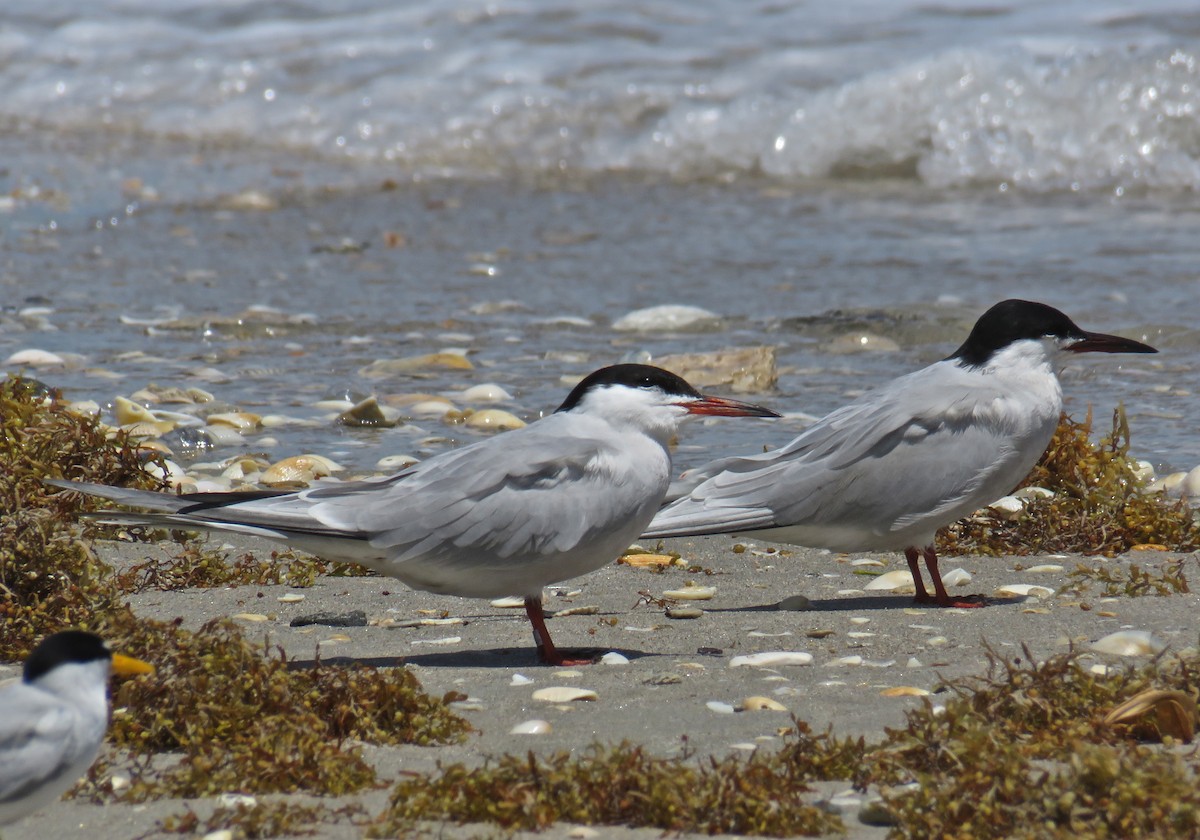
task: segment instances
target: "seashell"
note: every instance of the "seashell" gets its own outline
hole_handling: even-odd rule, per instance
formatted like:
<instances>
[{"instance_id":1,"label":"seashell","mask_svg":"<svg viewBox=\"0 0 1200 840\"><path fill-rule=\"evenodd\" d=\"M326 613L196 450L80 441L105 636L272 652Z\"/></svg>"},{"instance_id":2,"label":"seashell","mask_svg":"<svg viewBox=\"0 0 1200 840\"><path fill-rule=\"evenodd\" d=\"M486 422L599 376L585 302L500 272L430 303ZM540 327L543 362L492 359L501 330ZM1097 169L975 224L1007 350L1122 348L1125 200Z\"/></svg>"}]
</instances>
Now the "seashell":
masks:
<instances>
[{"instance_id":1,"label":"seashell","mask_svg":"<svg viewBox=\"0 0 1200 840\"><path fill-rule=\"evenodd\" d=\"M1056 591L1051 588L1043 586L1030 584L1009 584L1000 586L996 590L997 594L1024 597L1035 597L1040 599L1052 596Z\"/></svg>"},{"instance_id":2,"label":"seashell","mask_svg":"<svg viewBox=\"0 0 1200 840\"><path fill-rule=\"evenodd\" d=\"M401 416L398 410L388 407L381 406L374 395L359 402L338 415L336 423L353 428L390 428L397 425Z\"/></svg>"},{"instance_id":3,"label":"seashell","mask_svg":"<svg viewBox=\"0 0 1200 840\"><path fill-rule=\"evenodd\" d=\"M832 629L824 629L818 628L806 632L806 637L816 639L823 639L835 635L836 631Z\"/></svg>"},{"instance_id":4,"label":"seashell","mask_svg":"<svg viewBox=\"0 0 1200 840\"><path fill-rule=\"evenodd\" d=\"M166 469L155 463L148 463L144 468L147 473L161 479L170 480L183 477L187 474L182 466L170 459L164 459L163 463Z\"/></svg>"},{"instance_id":5,"label":"seashell","mask_svg":"<svg viewBox=\"0 0 1200 840\"><path fill-rule=\"evenodd\" d=\"M263 471L261 479L262 483L270 485L288 482L311 482L317 478L327 476L336 471L343 469L338 463L319 455L307 454L289 457L275 463Z\"/></svg>"},{"instance_id":6,"label":"seashell","mask_svg":"<svg viewBox=\"0 0 1200 840\"><path fill-rule=\"evenodd\" d=\"M99 404L94 400L81 400L69 403L66 407L72 413L83 416L98 416L102 410Z\"/></svg>"},{"instance_id":7,"label":"seashell","mask_svg":"<svg viewBox=\"0 0 1200 840\"><path fill-rule=\"evenodd\" d=\"M719 701L708 701L705 706L711 711L722 714L732 714L737 711L733 705Z\"/></svg>"},{"instance_id":8,"label":"seashell","mask_svg":"<svg viewBox=\"0 0 1200 840\"><path fill-rule=\"evenodd\" d=\"M260 427L261 419L259 415L247 412L222 412L208 415L205 419L207 424L211 426L228 426L240 432L254 431Z\"/></svg>"},{"instance_id":9,"label":"seashell","mask_svg":"<svg viewBox=\"0 0 1200 840\"><path fill-rule=\"evenodd\" d=\"M927 696L931 693L927 690L922 688L910 686L897 686L886 688L880 692L880 696L887 697Z\"/></svg>"},{"instance_id":10,"label":"seashell","mask_svg":"<svg viewBox=\"0 0 1200 840\"><path fill-rule=\"evenodd\" d=\"M534 680L524 675L518 673L514 673L510 681L510 685L515 686L521 686L531 684L535 681Z\"/></svg>"},{"instance_id":11,"label":"seashell","mask_svg":"<svg viewBox=\"0 0 1200 840\"><path fill-rule=\"evenodd\" d=\"M1196 700L1182 691L1174 690L1148 689L1137 694L1109 712L1103 720L1106 725L1128 725L1137 729L1151 728L1159 739L1166 735L1188 744L1194 738L1197 721Z\"/></svg>"},{"instance_id":12,"label":"seashell","mask_svg":"<svg viewBox=\"0 0 1200 840\"><path fill-rule=\"evenodd\" d=\"M411 628L425 626L442 626L465 625L467 621L460 617L447 617L443 618L424 618L403 620L395 623L395 626L402 628Z\"/></svg>"},{"instance_id":13,"label":"seashell","mask_svg":"<svg viewBox=\"0 0 1200 840\"><path fill-rule=\"evenodd\" d=\"M1185 472L1176 472L1156 479L1147 486L1146 490L1151 493L1160 491L1168 493L1173 493L1177 491L1189 474Z\"/></svg>"},{"instance_id":14,"label":"seashell","mask_svg":"<svg viewBox=\"0 0 1200 840\"><path fill-rule=\"evenodd\" d=\"M554 673L553 676L560 678L575 678L583 676L583 672L573 669L566 669Z\"/></svg>"},{"instance_id":15,"label":"seashell","mask_svg":"<svg viewBox=\"0 0 1200 840\"><path fill-rule=\"evenodd\" d=\"M1024 511L1026 501L1014 496L1004 496L988 505L988 509L998 514L1001 518L1008 519L1014 519Z\"/></svg>"},{"instance_id":16,"label":"seashell","mask_svg":"<svg viewBox=\"0 0 1200 840\"><path fill-rule=\"evenodd\" d=\"M544 720L538 719L532 719L517 724L510 729L510 734L523 735L533 735L548 734L553 731L550 723Z\"/></svg>"},{"instance_id":17,"label":"seashell","mask_svg":"<svg viewBox=\"0 0 1200 840\"><path fill-rule=\"evenodd\" d=\"M882 567L886 565L883 562L879 560L871 558L862 558L851 561L851 565L857 567L863 567L867 566L878 567Z\"/></svg>"},{"instance_id":18,"label":"seashell","mask_svg":"<svg viewBox=\"0 0 1200 840\"><path fill-rule=\"evenodd\" d=\"M668 599L681 600L710 600L716 595L716 587L700 586L689 580L681 589L667 590L663 592L663 597Z\"/></svg>"},{"instance_id":19,"label":"seashell","mask_svg":"<svg viewBox=\"0 0 1200 840\"><path fill-rule=\"evenodd\" d=\"M914 590L914 584L912 576L908 569L887 572L874 578L863 587L864 590L872 591L881 590Z\"/></svg>"},{"instance_id":20,"label":"seashell","mask_svg":"<svg viewBox=\"0 0 1200 840\"><path fill-rule=\"evenodd\" d=\"M1024 569L1024 572L1029 573L1054 573L1064 571L1064 566L1057 564L1042 564Z\"/></svg>"},{"instance_id":21,"label":"seashell","mask_svg":"<svg viewBox=\"0 0 1200 840\"><path fill-rule=\"evenodd\" d=\"M527 425L524 421L509 412L499 409L484 409L475 412L466 418L465 425L469 428L488 431L503 431L522 428Z\"/></svg>"},{"instance_id":22,"label":"seashell","mask_svg":"<svg viewBox=\"0 0 1200 840\"><path fill-rule=\"evenodd\" d=\"M863 665L863 657L856 655L847 655L849 656L840 657L825 663L824 667L853 666Z\"/></svg>"},{"instance_id":23,"label":"seashell","mask_svg":"<svg viewBox=\"0 0 1200 840\"><path fill-rule=\"evenodd\" d=\"M740 710L745 711L788 711L787 707L770 698L761 696L751 696L742 700L739 706Z\"/></svg>"},{"instance_id":24,"label":"seashell","mask_svg":"<svg viewBox=\"0 0 1200 840\"><path fill-rule=\"evenodd\" d=\"M715 351L664 355L654 360L654 364L678 374L698 388L707 388L717 386L727 387L736 393L761 393L775 389L778 380L776 347L770 346L755 346L751 347L727 348Z\"/></svg>"},{"instance_id":25,"label":"seashell","mask_svg":"<svg viewBox=\"0 0 1200 840\"><path fill-rule=\"evenodd\" d=\"M1027 486L1014 491L1011 495L1019 499L1028 501L1037 499L1048 498L1052 498L1055 496L1054 492L1046 488L1031 486Z\"/></svg>"},{"instance_id":26,"label":"seashell","mask_svg":"<svg viewBox=\"0 0 1200 840\"><path fill-rule=\"evenodd\" d=\"M807 611L812 609L812 603L806 596L800 595L792 595L784 598L776 605L776 609L782 611Z\"/></svg>"},{"instance_id":27,"label":"seashell","mask_svg":"<svg viewBox=\"0 0 1200 840\"><path fill-rule=\"evenodd\" d=\"M664 612L668 618L677 620L698 619L704 615L704 610L696 608L669 608Z\"/></svg>"},{"instance_id":28,"label":"seashell","mask_svg":"<svg viewBox=\"0 0 1200 840\"><path fill-rule=\"evenodd\" d=\"M753 638L775 638L791 636L792 635L791 631L785 631L777 633L770 633L758 631L750 631L747 635Z\"/></svg>"},{"instance_id":29,"label":"seashell","mask_svg":"<svg viewBox=\"0 0 1200 840\"><path fill-rule=\"evenodd\" d=\"M648 567L665 567L675 565L684 565L683 559L672 555L644 553L633 553L624 555L618 558L617 564L643 568Z\"/></svg>"},{"instance_id":30,"label":"seashell","mask_svg":"<svg viewBox=\"0 0 1200 840\"><path fill-rule=\"evenodd\" d=\"M30 348L13 353L5 360L4 364L13 366L48 367L64 366L68 363L65 357L52 352L38 349Z\"/></svg>"},{"instance_id":31,"label":"seashell","mask_svg":"<svg viewBox=\"0 0 1200 840\"><path fill-rule=\"evenodd\" d=\"M719 320L719 316L712 312L699 307L684 305L661 305L640 309L626 314L613 323L612 328L617 331L638 332L653 332L665 330L695 329L712 326Z\"/></svg>"},{"instance_id":32,"label":"seashell","mask_svg":"<svg viewBox=\"0 0 1200 840\"><path fill-rule=\"evenodd\" d=\"M1144 460L1139 460L1135 462L1133 470L1134 477L1143 482L1150 482L1155 478L1156 470L1151 462Z\"/></svg>"},{"instance_id":33,"label":"seashell","mask_svg":"<svg viewBox=\"0 0 1200 840\"><path fill-rule=\"evenodd\" d=\"M247 189L237 193L224 195L219 198L217 203L221 209L236 211L271 211L279 209L279 202L267 193L256 189Z\"/></svg>"},{"instance_id":34,"label":"seashell","mask_svg":"<svg viewBox=\"0 0 1200 840\"><path fill-rule=\"evenodd\" d=\"M137 423L154 423L158 420L149 409L124 397L119 396L114 399L113 412L118 425L124 426Z\"/></svg>"},{"instance_id":35,"label":"seashell","mask_svg":"<svg viewBox=\"0 0 1200 840\"><path fill-rule=\"evenodd\" d=\"M295 593L288 593L278 597L277 600L282 603L297 603L305 600L306 595Z\"/></svg>"},{"instance_id":36,"label":"seashell","mask_svg":"<svg viewBox=\"0 0 1200 840\"><path fill-rule=\"evenodd\" d=\"M1123 656L1134 656L1156 654L1165 649L1166 645L1147 631L1131 630L1121 630L1105 636L1093 643L1090 647L1097 652Z\"/></svg>"},{"instance_id":37,"label":"seashell","mask_svg":"<svg viewBox=\"0 0 1200 840\"><path fill-rule=\"evenodd\" d=\"M231 426L219 425L207 426L201 433L210 446L240 446L245 444L246 440L240 432Z\"/></svg>"},{"instance_id":38,"label":"seashell","mask_svg":"<svg viewBox=\"0 0 1200 840\"><path fill-rule=\"evenodd\" d=\"M232 619L254 622L265 622L269 620L267 615L256 613L239 613L231 616Z\"/></svg>"},{"instance_id":39,"label":"seashell","mask_svg":"<svg viewBox=\"0 0 1200 840\"><path fill-rule=\"evenodd\" d=\"M614 651L611 651L604 654L599 660L599 664L610 665L626 665L631 661L624 655Z\"/></svg>"},{"instance_id":40,"label":"seashell","mask_svg":"<svg viewBox=\"0 0 1200 840\"><path fill-rule=\"evenodd\" d=\"M856 625L864 625L870 622L870 618L863 616L854 616L849 619L850 623Z\"/></svg>"},{"instance_id":41,"label":"seashell","mask_svg":"<svg viewBox=\"0 0 1200 840\"><path fill-rule=\"evenodd\" d=\"M484 383L465 389L461 394L461 398L467 402L495 402L510 401L514 398L500 385L493 383Z\"/></svg>"},{"instance_id":42,"label":"seashell","mask_svg":"<svg viewBox=\"0 0 1200 840\"><path fill-rule=\"evenodd\" d=\"M150 422L136 422L120 426L131 438L156 438L166 434L175 428L175 424L167 421L154 421Z\"/></svg>"},{"instance_id":43,"label":"seashell","mask_svg":"<svg viewBox=\"0 0 1200 840\"><path fill-rule=\"evenodd\" d=\"M349 635L342 633L338 633L332 635L322 642L331 642L338 643L351 641L351 637Z\"/></svg>"},{"instance_id":44,"label":"seashell","mask_svg":"<svg viewBox=\"0 0 1200 840\"><path fill-rule=\"evenodd\" d=\"M598 700L597 692L587 689L574 687L554 686L533 691L532 700L553 703L566 703L578 701L594 701Z\"/></svg>"},{"instance_id":45,"label":"seashell","mask_svg":"<svg viewBox=\"0 0 1200 840\"><path fill-rule=\"evenodd\" d=\"M399 471L419 462L419 459L407 454L398 454L382 457L376 463L376 468L380 470L393 471Z\"/></svg>"},{"instance_id":46,"label":"seashell","mask_svg":"<svg viewBox=\"0 0 1200 840\"><path fill-rule=\"evenodd\" d=\"M556 611L553 615L555 617L566 617L576 615L593 615L599 613L599 607L592 605L572 607Z\"/></svg>"},{"instance_id":47,"label":"seashell","mask_svg":"<svg viewBox=\"0 0 1200 840\"><path fill-rule=\"evenodd\" d=\"M254 796L237 793L224 793L217 797L218 801L222 807L229 808L235 808L239 807L252 808L258 804L258 800Z\"/></svg>"},{"instance_id":48,"label":"seashell","mask_svg":"<svg viewBox=\"0 0 1200 840\"><path fill-rule=\"evenodd\" d=\"M945 586L949 587L954 586L963 586L972 581L972 575L964 569L960 568L956 568L947 572L941 576Z\"/></svg>"},{"instance_id":49,"label":"seashell","mask_svg":"<svg viewBox=\"0 0 1200 840\"><path fill-rule=\"evenodd\" d=\"M525 603L524 598L512 596L493 600L490 603L491 607L504 609L521 608L525 608Z\"/></svg>"},{"instance_id":50,"label":"seashell","mask_svg":"<svg viewBox=\"0 0 1200 840\"><path fill-rule=\"evenodd\" d=\"M942 647L949 644L949 639L941 635L931 637L924 642L927 647Z\"/></svg>"},{"instance_id":51,"label":"seashell","mask_svg":"<svg viewBox=\"0 0 1200 840\"><path fill-rule=\"evenodd\" d=\"M385 359L377 360L359 370L357 374L368 379L377 379L434 369L461 370L472 370L475 366L461 353L439 352L416 356L394 359Z\"/></svg>"},{"instance_id":52,"label":"seashell","mask_svg":"<svg viewBox=\"0 0 1200 840\"><path fill-rule=\"evenodd\" d=\"M813 656L807 652L791 651L769 651L752 654L736 656L730 660L729 667L770 667L800 665L806 665L812 662Z\"/></svg>"},{"instance_id":53,"label":"seashell","mask_svg":"<svg viewBox=\"0 0 1200 840\"><path fill-rule=\"evenodd\" d=\"M460 636L451 636L434 639L422 640L413 640L411 644L415 646L421 645L426 646L447 646L460 643L462 640Z\"/></svg>"},{"instance_id":54,"label":"seashell","mask_svg":"<svg viewBox=\"0 0 1200 840\"><path fill-rule=\"evenodd\" d=\"M1179 486L1180 495L1185 499L1191 501L1194 505L1200 502L1200 466L1197 466L1188 472L1182 481Z\"/></svg>"}]
</instances>

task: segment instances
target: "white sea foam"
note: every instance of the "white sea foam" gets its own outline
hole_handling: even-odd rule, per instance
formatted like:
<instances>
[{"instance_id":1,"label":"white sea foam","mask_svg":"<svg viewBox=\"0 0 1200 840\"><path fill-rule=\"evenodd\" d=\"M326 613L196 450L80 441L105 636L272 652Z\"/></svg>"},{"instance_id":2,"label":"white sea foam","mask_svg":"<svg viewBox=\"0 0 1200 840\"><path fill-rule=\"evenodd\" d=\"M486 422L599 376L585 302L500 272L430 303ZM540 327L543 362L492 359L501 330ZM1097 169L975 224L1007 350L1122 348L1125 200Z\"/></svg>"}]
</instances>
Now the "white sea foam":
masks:
<instances>
[{"instance_id":1,"label":"white sea foam","mask_svg":"<svg viewBox=\"0 0 1200 840\"><path fill-rule=\"evenodd\" d=\"M112 126L188 136L224 136L266 145L396 161L416 173L641 170L686 178L728 173L759 173L784 181L905 176L939 189L976 184L1039 191L1200 187L1200 47L1194 11L1184 2L1146 2L1130 13L1126 4L1014 2L799 4L791 8L733 0L664 3L474 2L354 0L330 12L307 4L245 0L101 0L91 3L9 0L0 41L0 114L74 128Z\"/></svg>"}]
</instances>

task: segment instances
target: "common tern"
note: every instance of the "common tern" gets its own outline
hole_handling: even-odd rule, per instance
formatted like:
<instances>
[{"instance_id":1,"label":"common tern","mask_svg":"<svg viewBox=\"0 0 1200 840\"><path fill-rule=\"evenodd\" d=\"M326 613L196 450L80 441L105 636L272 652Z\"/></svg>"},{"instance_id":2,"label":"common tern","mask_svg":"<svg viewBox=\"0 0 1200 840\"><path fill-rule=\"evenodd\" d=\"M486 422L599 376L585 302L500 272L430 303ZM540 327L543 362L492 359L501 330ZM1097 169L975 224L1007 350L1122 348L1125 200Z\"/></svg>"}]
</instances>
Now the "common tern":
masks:
<instances>
[{"instance_id":1,"label":"common tern","mask_svg":"<svg viewBox=\"0 0 1200 840\"><path fill-rule=\"evenodd\" d=\"M53 802L86 772L97 754L107 729L109 708L106 690L110 671L124 675L148 673L154 669L145 662L112 653L98 635L70 629L47 637L35 648L25 662L21 679L0 688L0 825L6 825Z\"/></svg>"},{"instance_id":2,"label":"common tern","mask_svg":"<svg viewBox=\"0 0 1200 840\"><path fill-rule=\"evenodd\" d=\"M1059 310L1038 302L1006 299L982 314L964 343L946 359L892 381L822 418L785 446L759 454L719 459L684 474L668 493L668 501L643 535L648 538L724 533L744 534L771 541L842 551L903 551L913 578L917 602L978 607L975 601L953 602L942 583L933 542L936 531L1008 493L1029 473L1051 440L1064 402L1055 367L1068 352L1155 353L1155 348L1131 339L1084 331ZM928 595L917 564L923 555L935 591Z\"/></svg>"},{"instance_id":3,"label":"common tern","mask_svg":"<svg viewBox=\"0 0 1200 840\"><path fill-rule=\"evenodd\" d=\"M424 591L470 597L523 596L541 660L552 665L567 662L552 643L542 609L542 587L593 571L612 561L641 534L661 504L672 474L668 442L687 415L779 417L770 410L735 400L702 394L675 374L647 365L623 364L600 369L580 381L556 412L521 429L438 455L391 476L347 483L321 483L298 492L262 491L174 495L72 482L50 483L157 513L102 513L105 518L153 526L234 532L278 540L322 557L357 563Z\"/></svg>"}]
</instances>

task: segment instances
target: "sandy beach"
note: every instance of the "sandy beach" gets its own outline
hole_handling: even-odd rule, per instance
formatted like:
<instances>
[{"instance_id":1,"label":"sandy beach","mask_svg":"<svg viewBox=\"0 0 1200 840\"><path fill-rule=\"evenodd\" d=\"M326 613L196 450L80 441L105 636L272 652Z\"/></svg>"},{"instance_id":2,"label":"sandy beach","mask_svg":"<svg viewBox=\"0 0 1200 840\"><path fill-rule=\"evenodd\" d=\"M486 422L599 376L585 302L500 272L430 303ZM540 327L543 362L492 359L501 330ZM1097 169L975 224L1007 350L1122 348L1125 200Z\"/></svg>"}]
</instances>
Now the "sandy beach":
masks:
<instances>
[{"instance_id":1,"label":"sandy beach","mask_svg":"<svg viewBox=\"0 0 1200 840\"><path fill-rule=\"evenodd\" d=\"M790 716L778 711L734 711L748 696L770 697L814 729L881 740L885 729L903 724L906 711L924 702L938 703L942 681L987 672L989 657L1045 657L1075 648L1086 663L1123 667L1144 664L1148 657L1118 657L1089 651L1091 643L1122 628L1149 631L1174 651L1196 645L1194 618L1200 595L1099 598L1096 585L1076 592L1068 575L1081 563L1152 567L1172 557L1161 552L1137 552L1115 560L1076 557L946 558L942 570L964 569L972 579L953 591L992 595L1008 584L1032 584L1056 591L1045 597L993 597L980 609L915 609L908 594L861 591L871 574L905 567L901 558L885 555L840 555L800 549L780 552L727 537L672 540L664 544L699 572L673 567L660 572L616 564L547 592L547 612L575 611L550 620L549 627L560 647L617 653L628 662L559 669L538 664L522 610L493 608L488 602L419 594L386 577L320 578L312 588L252 587L141 593L131 599L138 615L196 626L215 616L237 616L250 638L280 646L300 664L315 658L413 669L427 691L437 696L453 690L469 696L455 707L477 730L462 746L367 748L366 754L387 782L406 772L433 772L439 762L475 764L506 753L570 751L579 754L592 744L630 742L664 757L717 755L778 748ZM209 813L218 803L163 801L144 806L94 806L72 801L5 829L7 840L86 833L95 839L161 836L156 826L168 814ZM698 619L668 619L661 608L642 603L639 591L658 596L691 583L717 589L712 599L684 604L704 610ZM869 796L832 781L813 793L814 801L838 795L851 839L883 837L887 829L860 824L852 804ZM173 544L101 543L98 553L117 568L178 550ZM771 651L811 653L809 665L731 667L735 656ZM365 611L368 627L289 626L294 618L318 612L347 613ZM591 689L596 700L556 703L535 701L533 691L555 686ZM373 791L331 803L359 802L371 816L382 810L387 791ZM488 826L436 827L445 836L496 836L502 830ZM412 628L395 625L428 616L431 609L463 623ZM361 829L349 823L318 828L319 837L355 837ZM549 722L547 734L512 734L513 727L531 719ZM927 697L883 696L886 688L908 686L934 692ZM793 596L810 599L810 610L779 610L779 602ZM233 557L249 549L265 555L272 546L248 541L229 548ZM658 832L600 829L602 836L651 837ZM570 825L541 836L570 836Z\"/></svg>"}]
</instances>

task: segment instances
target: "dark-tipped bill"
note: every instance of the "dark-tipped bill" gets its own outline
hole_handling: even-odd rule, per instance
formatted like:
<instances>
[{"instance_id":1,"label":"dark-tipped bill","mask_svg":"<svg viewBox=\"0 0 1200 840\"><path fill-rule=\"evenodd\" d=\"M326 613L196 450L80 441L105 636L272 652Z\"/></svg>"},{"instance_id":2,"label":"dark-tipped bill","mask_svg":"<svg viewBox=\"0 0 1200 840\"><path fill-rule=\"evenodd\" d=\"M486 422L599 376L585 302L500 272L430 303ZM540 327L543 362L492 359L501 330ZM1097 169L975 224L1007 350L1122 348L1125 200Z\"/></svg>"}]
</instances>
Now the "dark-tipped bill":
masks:
<instances>
[{"instance_id":1,"label":"dark-tipped bill","mask_svg":"<svg viewBox=\"0 0 1200 840\"><path fill-rule=\"evenodd\" d=\"M707 395L703 395L698 399L679 403L691 414L696 414L714 416L744 416L777 418L782 416L769 409L760 406L731 399Z\"/></svg>"},{"instance_id":2,"label":"dark-tipped bill","mask_svg":"<svg viewBox=\"0 0 1200 840\"><path fill-rule=\"evenodd\" d=\"M1066 346L1065 349L1072 352L1136 353L1158 353L1156 349L1146 344L1135 340L1113 335L1086 332L1084 338Z\"/></svg>"},{"instance_id":3,"label":"dark-tipped bill","mask_svg":"<svg viewBox=\"0 0 1200 840\"><path fill-rule=\"evenodd\" d=\"M111 669L114 674L125 676L130 676L153 673L155 669L152 665L138 659L119 654L112 655Z\"/></svg>"}]
</instances>

